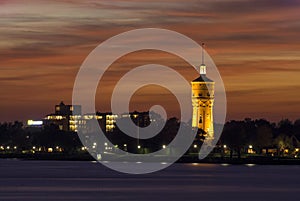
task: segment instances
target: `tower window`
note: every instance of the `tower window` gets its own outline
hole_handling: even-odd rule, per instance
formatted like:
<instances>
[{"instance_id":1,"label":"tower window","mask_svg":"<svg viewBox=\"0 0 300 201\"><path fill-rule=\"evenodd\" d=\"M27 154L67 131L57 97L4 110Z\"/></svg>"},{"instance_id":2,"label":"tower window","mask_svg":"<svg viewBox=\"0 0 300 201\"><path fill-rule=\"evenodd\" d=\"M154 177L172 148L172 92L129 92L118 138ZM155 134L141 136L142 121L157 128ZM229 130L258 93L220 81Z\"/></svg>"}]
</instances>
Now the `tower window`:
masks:
<instances>
[{"instance_id":1,"label":"tower window","mask_svg":"<svg viewBox=\"0 0 300 201\"><path fill-rule=\"evenodd\" d=\"M202 115L200 115L199 119L199 123L202 123Z\"/></svg>"}]
</instances>

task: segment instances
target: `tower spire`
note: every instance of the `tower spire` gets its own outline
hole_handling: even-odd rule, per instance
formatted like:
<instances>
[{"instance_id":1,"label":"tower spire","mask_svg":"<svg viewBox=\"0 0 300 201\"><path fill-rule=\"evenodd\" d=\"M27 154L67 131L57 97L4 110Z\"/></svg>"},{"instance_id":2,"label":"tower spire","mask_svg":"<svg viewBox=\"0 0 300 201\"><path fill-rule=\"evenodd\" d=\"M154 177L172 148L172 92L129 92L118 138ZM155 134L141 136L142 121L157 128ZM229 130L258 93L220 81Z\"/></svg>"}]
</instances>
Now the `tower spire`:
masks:
<instances>
[{"instance_id":1,"label":"tower spire","mask_svg":"<svg viewBox=\"0 0 300 201\"><path fill-rule=\"evenodd\" d=\"M204 45L206 44L202 43L202 64L200 66L200 74L202 75L206 75L206 66L204 62Z\"/></svg>"},{"instance_id":2,"label":"tower spire","mask_svg":"<svg viewBox=\"0 0 300 201\"><path fill-rule=\"evenodd\" d=\"M206 44L202 43L201 47L202 45L202 64L204 65L205 64L204 61L204 45Z\"/></svg>"}]
</instances>

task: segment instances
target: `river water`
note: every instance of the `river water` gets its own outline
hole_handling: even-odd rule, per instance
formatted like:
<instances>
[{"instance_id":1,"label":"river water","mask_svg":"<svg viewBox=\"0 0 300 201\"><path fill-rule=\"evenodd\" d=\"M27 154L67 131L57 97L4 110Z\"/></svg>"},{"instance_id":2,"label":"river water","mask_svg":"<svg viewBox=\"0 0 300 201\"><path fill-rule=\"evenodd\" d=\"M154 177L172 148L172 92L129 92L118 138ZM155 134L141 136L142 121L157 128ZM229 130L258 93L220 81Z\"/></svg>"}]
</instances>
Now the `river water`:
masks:
<instances>
[{"instance_id":1,"label":"river water","mask_svg":"<svg viewBox=\"0 0 300 201\"><path fill-rule=\"evenodd\" d=\"M140 200L153 201L201 200L208 201L216 200L225 201L237 201L252 200L250 201L300 200L300 166L258 165L237 165L215 164L174 164L166 169L158 172L144 175L132 175L120 173L111 170L98 163L85 161L30 161L12 160L0 159L0 201L65 201L69 200L76 201L115 200L128 201Z\"/></svg>"}]
</instances>

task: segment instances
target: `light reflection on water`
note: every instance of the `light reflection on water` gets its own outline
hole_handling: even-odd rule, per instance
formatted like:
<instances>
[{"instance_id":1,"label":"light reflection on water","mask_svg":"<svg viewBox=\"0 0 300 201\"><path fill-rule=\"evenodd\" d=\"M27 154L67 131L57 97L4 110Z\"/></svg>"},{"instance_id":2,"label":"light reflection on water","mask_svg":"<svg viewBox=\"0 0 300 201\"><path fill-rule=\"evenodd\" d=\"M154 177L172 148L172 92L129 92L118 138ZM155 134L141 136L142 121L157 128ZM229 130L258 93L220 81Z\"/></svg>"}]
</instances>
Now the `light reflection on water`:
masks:
<instances>
[{"instance_id":1,"label":"light reflection on water","mask_svg":"<svg viewBox=\"0 0 300 201\"><path fill-rule=\"evenodd\" d=\"M195 200L265 200L300 200L300 166L278 166L268 165L264 166L249 164L245 165L203 164L199 163L183 164L175 164L168 168L159 172L143 175L131 175L119 173L110 170L98 163L74 161L29 161L7 160L0 160L0 201L8 201L19 200L17 201L48 200L54 201L61 200L78 200L82 201L95 200L156 200L184 200L188 199Z\"/></svg>"}]
</instances>

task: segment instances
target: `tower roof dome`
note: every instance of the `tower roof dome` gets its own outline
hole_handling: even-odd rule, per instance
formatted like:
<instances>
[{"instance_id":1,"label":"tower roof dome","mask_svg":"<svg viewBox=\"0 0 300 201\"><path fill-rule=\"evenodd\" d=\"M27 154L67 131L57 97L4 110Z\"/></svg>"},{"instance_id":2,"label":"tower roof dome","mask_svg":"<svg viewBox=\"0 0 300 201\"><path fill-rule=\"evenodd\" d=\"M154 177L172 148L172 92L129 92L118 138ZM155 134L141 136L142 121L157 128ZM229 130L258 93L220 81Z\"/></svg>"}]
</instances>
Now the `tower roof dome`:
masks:
<instances>
[{"instance_id":1,"label":"tower roof dome","mask_svg":"<svg viewBox=\"0 0 300 201\"><path fill-rule=\"evenodd\" d=\"M210 79L205 75L207 74L200 74L200 76L196 79L191 82L214 82L214 81Z\"/></svg>"}]
</instances>

